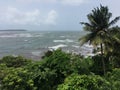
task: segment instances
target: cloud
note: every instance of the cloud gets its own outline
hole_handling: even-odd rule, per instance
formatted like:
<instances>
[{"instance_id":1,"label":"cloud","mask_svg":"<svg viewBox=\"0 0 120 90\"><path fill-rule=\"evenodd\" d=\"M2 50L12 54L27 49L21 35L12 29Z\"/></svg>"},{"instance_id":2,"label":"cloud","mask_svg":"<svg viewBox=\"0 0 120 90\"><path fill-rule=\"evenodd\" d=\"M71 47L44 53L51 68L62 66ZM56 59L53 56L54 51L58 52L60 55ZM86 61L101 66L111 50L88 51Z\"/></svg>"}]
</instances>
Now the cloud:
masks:
<instances>
[{"instance_id":1,"label":"cloud","mask_svg":"<svg viewBox=\"0 0 120 90\"><path fill-rule=\"evenodd\" d=\"M82 4L87 0L61 0L61 3L64 4L69 5L73 5L73 6Z\"/></svg>"},{"instance_id":2,"label":"cloud","mask_svg":"<svg viewBox=\"0 0 120 90\"><path fill-rule=\"evenodd\" d=\"M47 17L45 21L45 23L49 24L53 23L51 24L56 24L55 19L56 21L57 15L57 14L55 10L53 10L49 12Z\"/></svg>"},{"instance_id":3,"label":"cloud","mask_svg":"<svg viewBox=\"0 0 120 90\"><path fill-rule=\"evenodd\" d=\"M86 2L88 0L17 0L18 2L27 3L39 2L40 3L57 3L61 4L68 5L76 6L77 4L77 6L82 4Z\"/></svg>"},{"instance_id":4,"label":"cloud","mask_svg":"<svg viewBox=\"0 0 120 90\"><path fill-rule=\"evenodd\" d=\"M7 10L6 10L3 12L2 13L0 16L0 22L8 24L14 24L29 25L39 25L43 24L41 25L46 24L51 24L55 25L56 23L57 16L57 12L54 10L52 10L48 12L45 14L46 13L41 13L38 9L32 10L34 11L30 11L24 12L26 11L20 11L19 9L11 7L8 7Z\"/></svg>"},{"instance_id":5,"label":"cloud","mask_svg":"<svg viewBox=\"0 0 120 90\"><path fill-rule=\"evenodd\" d=\"M48 3L54 3L58 0L16 0L17 2L28 3L39 2L39 3L43 2Z\"/></svg>"}]
</instances>

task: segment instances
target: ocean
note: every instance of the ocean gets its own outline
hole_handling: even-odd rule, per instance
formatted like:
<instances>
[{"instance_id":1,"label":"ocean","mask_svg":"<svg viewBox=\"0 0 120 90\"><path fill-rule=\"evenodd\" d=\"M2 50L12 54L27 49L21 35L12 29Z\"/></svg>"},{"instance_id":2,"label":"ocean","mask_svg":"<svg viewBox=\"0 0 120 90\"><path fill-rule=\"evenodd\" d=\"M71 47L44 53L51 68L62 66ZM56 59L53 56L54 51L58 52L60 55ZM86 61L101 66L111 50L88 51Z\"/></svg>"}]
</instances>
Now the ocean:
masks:
<instances>
[{"instance_id":1,"label":"ocean","mask_svg":"<svg viewBox=\"0 0 120 90\"><path fill-rule=\"evenodd\" d=\"M0 58L2 58L4 56L10 55L19 56L17 55L23 56L27 58L33 59L36 60L40 59L41 56L48 50L56 50L57 48L61 48L62 50L66 52L70 52L79 53L83 55L90 54L92 51L92 46L90 46L87 44L83 45L85 46L80 46L79 38L86 34L84 31L0 31Z\"/></svg>"}]
</instances>

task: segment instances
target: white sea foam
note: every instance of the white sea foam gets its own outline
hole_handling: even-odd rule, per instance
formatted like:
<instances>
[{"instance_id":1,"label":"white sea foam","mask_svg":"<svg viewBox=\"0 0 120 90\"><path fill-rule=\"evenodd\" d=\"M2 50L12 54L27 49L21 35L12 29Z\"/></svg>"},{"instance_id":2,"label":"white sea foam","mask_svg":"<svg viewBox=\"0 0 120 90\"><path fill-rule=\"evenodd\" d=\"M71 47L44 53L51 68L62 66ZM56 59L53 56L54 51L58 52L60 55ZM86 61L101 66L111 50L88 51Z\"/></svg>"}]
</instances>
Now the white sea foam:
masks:
<instances>
[{"instance_id":1,"label":"white sea foam","mask_svg":"<svg viewBox=\"0 0 120 90\"><path fill-rule=\"evenodd\" d=\"M61 36L59 37L64 38L66 36Z\"/></svg>"},{"instance_id":2,"label":"white sea foam","mask_svg":"<svg viewBox=\"0 0 120 90\"><path fill-rule=\"evenodd\" d=\"M93 46L88 44L83 45L84 47L93 48Z\"/></svg>"},{"instance_id":3,"label":"white sea foam","mask_svg":"<svg viewBox=\"0 0 120 90\"><path fill-rule=\"evenodd\" d=\"M95 54L91 53L90 53L83 56L86 56L84 57L95 56Z\"/></svg>"},{"instance_id":4,"label":"white sea foam","mask_svg":"<svg viewBox=\"0 0 120 90\"><path fill-rule=\"evenodd\" d=\"M29 40L24 40L26 42Z\"/></svg>"},{"instance_id":5,"label":"white sea foam","mask_svg":"<svg viewBox=\"0 0 120 90\"><path fill-rule=\"evenodd\" d=\"M53 42L74 42L74 41L70 39L67 39L63 40L53 40Z\"/></svg>"},{"instance_id":6,"label":"white sea foam","mask_svg":"<svg viewBox=\"0 0 120 90\"><path fill-rule=\"evenodd\" d=\"M61 44L58 45L50 47L47 47L51 50L57 50L58 48L67 47L67 45Z\"/></svg>"},{"instance_id":7,"label":"white sea foam","mask_svg":"<svg viewBox=\"0 0 120 90\"><path fill-rule=\"evenodd\" d=\"M65 40L53 40L53 42L65 42Z\"/></svg>"},{"instance_id":8,"label":"white sea foam","mask_svg":"<svg viewBox=\"0 0 120 90\"><path fill-rule=\"evenodd\" d=\"M94 46L87 44L83 44L85 45L81 46L81 50L82 49L85 51L91 51L92 53L93 47Z\"/></svg>"},{"instance_id":9,"label":"white sea foam","mask_svg":"<svg viewBox=\"0 0 120 90\"><path fill-rule=\"evenodd\" d=\"M39 51L35 51L31 52L33 54L31 55L40 56L41 52Z\"/></svg>"},{"instance_id":10,"label":"white sea foam","mask_svg":"<svg viewBox=\"0 0 120 90\"><path fill-rule=\"evenodd\" d=\"M32 35L28 33L26 34L12 34L4 35L0 35L1 38L6 38L4 37L9 38L10 38L14 37L12 38L17 37L32 37Z\"/></svg>"},{"instance_id":11,"label":"white sea foam","mask_svg":"<svg viewBox=\"0 0 120 90\"><path fill-rule=\"evenodd\" d=\"M0 35L0 38L9 38L22 37L42 37L44 35L40 34L36 34L36 35L28 33L22 33L18 34L6 34Z\"/></svg>"},{"instance_id":12,"label":"white sea foam","mask_svg":"<svg viewBox=\"0 0 120 90\"><path fill-rule=\"evenodd\" d=\"M79 48L80 48L80 46L72 45L72 47Z\"/></svg>"}]
</instances>

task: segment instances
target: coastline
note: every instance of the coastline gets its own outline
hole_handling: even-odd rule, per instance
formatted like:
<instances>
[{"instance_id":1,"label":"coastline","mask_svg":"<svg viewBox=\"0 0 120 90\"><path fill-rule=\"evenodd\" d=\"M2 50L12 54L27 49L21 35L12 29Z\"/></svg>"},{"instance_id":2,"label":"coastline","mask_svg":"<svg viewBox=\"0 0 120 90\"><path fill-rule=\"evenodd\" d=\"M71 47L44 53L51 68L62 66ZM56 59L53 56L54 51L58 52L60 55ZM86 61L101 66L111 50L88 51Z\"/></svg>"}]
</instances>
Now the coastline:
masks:
<instances>
[{"instance_id":1,"label":"coastline","mask_svg":"<svg viewBox=\"0 0 120 90\"><path fill-rule=\"evenodd\" d=\"M7 56L7 55L11 55L18 56L18 55L35 60L40 60L41 58L44 54L46 52L49 50L55 50L59 48L60 48L64 51L68 53L74 53L83 55L90 54L91 54L92 50L92 47L87 44L83 46L80 46L80 44L78 40L81 37L86 33L82 31L79 32L79 33L75 31L69 32L69 31L64 32L60 31L52 32L33 32L28 31L22 32L17 31L19 32L12 31L14 32L4 31L6 32L0 33L0 57Z\"/></svg>"}]
</instances>

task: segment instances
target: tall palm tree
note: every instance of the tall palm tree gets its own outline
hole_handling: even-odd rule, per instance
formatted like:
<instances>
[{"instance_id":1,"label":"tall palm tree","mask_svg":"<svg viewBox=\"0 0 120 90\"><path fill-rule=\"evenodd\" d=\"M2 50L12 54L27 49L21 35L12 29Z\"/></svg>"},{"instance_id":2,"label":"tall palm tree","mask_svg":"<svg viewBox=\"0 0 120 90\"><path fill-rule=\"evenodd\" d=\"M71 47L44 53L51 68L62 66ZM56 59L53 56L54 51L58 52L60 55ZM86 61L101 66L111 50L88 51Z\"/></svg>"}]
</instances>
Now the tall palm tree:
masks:
<instances>
[{"instance_id":1,"label":"tall palm tree","mask_svg":"<svg viewBox=\"0 0 120 90\"><path fill-rule=\"evenodd\" d=\"M106 54L113 67L111 68L120 67L120 62L119 61L120 55L120 51L119 53L120 49L120 27L116 26L117 27L114 27L109 30L110 36L112 36L112 41L111 42L113 43L106 43L105 46L108 46L106 47L111 49L105 51L107 51L107 54ZM106 49L106 48L105 47L105 49ZM116 64L116 62L117 62L117 63Z\"/></svg>"},{"instance_id":2,"label":"tall palm tree","mask_svg":"<svg viewBox=\"0 0 120 90\"><path fill-rule=\"evenodd\" d=\"M115 27L110 28L108 32L110 37L109 40L109 42L105 42L104 45L105 43L105 49L106 53L110 53L114 52L118 53L119 52L118 48L119 50L120 48L117 47L120 45L120 27L117 26ZM111 44L111 42L112 42L112 43Z\"/></svg>"},{"instance_id":3,"label":"tall palm tree","mask_svg":"<svg viewBox=\"0 0 120 90\"><path fill-rule=\"evenodd\" d=\"M116 17L116 18L110 21L111 17L112 17L112 13L108 11L110 10L107 8L109 7L105 6L100 5L100 9L99 7L93 9L92 12L87 15L88 21L89 22L82 22L80 23L84 25L84 30L89 32L89 33L81 38L80 39L82 45L85 43L89 42L89 44L90 44L96 47L96 46L100 45L101 55L103 66L103 71L104 71L103 73L105 74L105 63L103 58L104 52L104 47L106 42L110 42L108 41L112 38L111 37L109 33L109 28L117 22L120 18L120 17Z\"/></svg>"}]
</instances>

